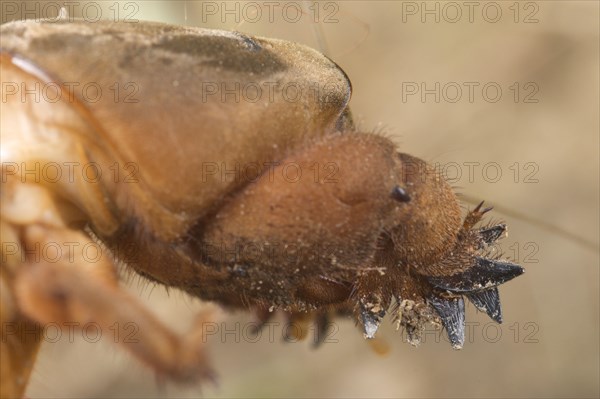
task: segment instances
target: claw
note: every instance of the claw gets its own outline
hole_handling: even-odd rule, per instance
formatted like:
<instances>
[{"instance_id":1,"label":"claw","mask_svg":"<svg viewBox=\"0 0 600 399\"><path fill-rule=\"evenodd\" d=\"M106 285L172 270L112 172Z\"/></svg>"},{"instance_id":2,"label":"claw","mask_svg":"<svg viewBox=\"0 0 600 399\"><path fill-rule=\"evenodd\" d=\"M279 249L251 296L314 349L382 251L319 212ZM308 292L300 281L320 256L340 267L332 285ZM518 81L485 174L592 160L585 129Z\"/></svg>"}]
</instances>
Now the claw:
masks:
<instances>
[{"instance_id":1,"label":"claw","mask_svg":"<svg viewBox=\"0 0 600 399\"><path fill-rule=\"evenodd\" d=\"M385 315L386 311L380 304L367 303L366 304L364 300L360 300L360 315L363 326L364 332L364 336L366 339L370 339L374 338L375 334L378 329L381 322Z\"/></svg>"},{"instance_id":2,"label":"claw","mask_svg":"<svg viewBox=\"0 0 600 399\"><path fill-rule=\"evenodd\" d=\"M442 289L454 292L468 292L479 291L499 285L508 281L522 274L524 270L521 266L505 261L493 260L477 257L474 265L464 272L448 276L434 276L428 277L429 282L435 286Z\"/></svg>"},{"instance_id":3,"label":"claw","mask_svg":"<svg viewBox=\"0 0 600 399\"><path fill-rule=\"evenodd\" d=\"M428 300L440 317L441 321L447 332L451 344L454 349L461 349L464 343L465 331L465 310L464 301L462 297L448 299L431 296Z\"/></svg>"},{"instance_id":4,"label":"claw","mask_svg":"<svg viewBox=\"0 0 600 399\"><path fill-rule=\"evenodd\" d=\"M506 224L499 224L494 226L478 230L478 233L482 239L485 244L491 244L498 240L506 231Z\"/></svg>"},{"instance_id":5,"label":"claw","mask_svg":"<svg viewBox=\"0 0 600 399\"><path fill-rule=\"evenodd\" d=\"M480 210L480 213L482 216L487 213L493 210L493 206L492 206L484 208L481 212Z\"/></svg>"},{"instance_id":6,"label":"claw","mask_svg":"<svg viewBox=\"0 0 600 399\"><path fill-rule=\"evenodd\" d=\"M330 328L330 319L328 314L323 312L324 313L318 313L315 317L314 323L315 327L315 332L313 344L314 348L320 347L326 339Z\"/></svg>"},{"instance_id":7,"label":"claw","mask_svg":"<svg viewBox=\"0 0 600 399\"><path fill-rule=\"evenodd\" d=\"M475 208L472 212L473 213L477 213L481 215L482 215L492 210L494 208L492 207L487 207L482 210L481 209L485 201L481 201Z\"/></svg>"},{"instance_id":8,"label":"claw","mask_svg":"<svg viewBox=\"0 0 600 399\"><path fill-rule=\"evenodd\" d=\"M473 213L479 213L482 206L483 206L484 202L485 201L481 201L474 209L472 212Z\"/></svg>"},{"instance_id":9,"label":"claw","mask_svg":"<svg viewBox=\"0 0 600 399\"><path fill-rule=\"evenodd\" d=\"M471 211L467 215L463 223L462 230L464 232L468 232L472 228L478 223L479 223L485 214L493 209L492 207L488 207L481 210L484 202L482 201Z\"/></svg>"},{"instance_id":10,"label":"claw","mask_svg":"<svg viewBox=\"0 0 600 399\"><path fill-rule=\"evenodd\" d=\"M466 295L476 308L487 313L489 317L498 323L502 323L502 316L501 305L498 290L496 287L490 289L474 293L467 293Z\"/></svg>"}]
</instances>

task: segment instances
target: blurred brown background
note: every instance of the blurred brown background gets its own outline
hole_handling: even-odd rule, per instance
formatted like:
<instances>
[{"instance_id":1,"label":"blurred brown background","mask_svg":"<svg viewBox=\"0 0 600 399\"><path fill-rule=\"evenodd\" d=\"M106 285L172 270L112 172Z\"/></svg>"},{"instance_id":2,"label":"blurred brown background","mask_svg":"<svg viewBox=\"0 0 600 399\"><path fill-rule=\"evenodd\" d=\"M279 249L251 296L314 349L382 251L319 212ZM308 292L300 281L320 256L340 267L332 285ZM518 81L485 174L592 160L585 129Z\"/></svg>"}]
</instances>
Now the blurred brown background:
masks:
<instances>
[{"instance_id":1,"label":"blurred brown background","mask_svg":"<svg viewBox=\"0 0 600 399\"><path fill-rule=\"evenodd\" d=\"M381 130L395 137L406 152L447 167L459 191L507 210L505 214L493 211L493 217L507 220L510 236L501 243L506 255L526 266L526 275L500 288L505 322L496 328L486 316L467 306L467 343L462 351L453 351L444 338L431 333L417 350L404 342L388 321L380 332L392 348L387 357L376 356L350 321L339 321L334 340L315 352L308 343L281 343L281 328L276 326L273 344L266 335L258 342L235 342L235 335L210 337L210 351L220 380L219 387L183 388L172 385L158 386L152 374L109 343L88 343L77 334L73 343L65 333L59 343L45 343L28 392L28 397L544 397L599 397L599 175L599 3L594 1L474 2L471 9L462 2L323 2L306 9L298 22L292 22L298 6L307 7L313 3L291 2L284 17L284 2L275 2L274 22L270 22L263 2L261 19L242 3L237 4L239 17L259 21L237 24L235 14L223 15L223 2L205 2L217 7L216 15L207 15L203 2L184 1L100 2L84 2L99 5L108 19L117 7L122 18L134 12L133 18L226 29L296 41L324 50L347 72L353 84L352 110L364 130ZM185 331L201 304L177 292L166 293L133 280L128 286L177 331ZM578 242L511 214L515 211L550 223L586 239ZM224 325L231 329L249 320L247 314L224 315ZM433 95L409 94L406 89L434 89L439 81L439 103ZM14 2L20 7L34 3L42 13L45 2ZM469 179L469 163L475 162L473 179ZM316 39L313 31L322 29L321 41ZM316 6L321 24L314 24ZM498 86L503 93L494 103ZM471 99L468 84L475 88ZM226 3L234 11L236 3Z\"/></svg>"}]
</instances>

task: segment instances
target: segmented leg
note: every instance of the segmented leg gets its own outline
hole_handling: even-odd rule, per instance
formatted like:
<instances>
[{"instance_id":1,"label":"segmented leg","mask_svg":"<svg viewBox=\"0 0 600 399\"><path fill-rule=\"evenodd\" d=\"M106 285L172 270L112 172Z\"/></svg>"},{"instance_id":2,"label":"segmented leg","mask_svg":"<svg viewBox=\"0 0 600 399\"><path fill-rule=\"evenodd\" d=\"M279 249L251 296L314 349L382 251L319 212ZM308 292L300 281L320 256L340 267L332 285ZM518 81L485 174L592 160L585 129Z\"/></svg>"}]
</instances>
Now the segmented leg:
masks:
<instances>
[{"instance_id":1,"label":"segmented leg","mask_svg":"<svg viewBox=\"0 0 600 399\"><path fill-rule=\"evenodd\" d=\"M82 248L94 246L102 250L81 231L33 225L23 229L23 236L27 255L24 263L16 272L14 286L17 308L30 318L42 324L55 323L60 326L73 325L80 328L89 323L95 323L104 332L131 325L133 334L128 336L127 340L121 339L119 343L136 357L150 366L159 374L183 382L191 382L212 376L206 358L201 323L206 320L199 318L192 331L183 338L178 337L165 326L133 297L119 288L113 262L105 253L91 261ZM58 261L50 261L46 258L55 256L47 253L38 257L34 248L49 248L54 245L62 250Z\"/></svg>"},{"instance_id":2,"label":"segmented leg","mask_svg":"<svg viewBox=\"0 0 600 399\"><path fill-rule=\"evenodd\" d=\"M0 253L1 257L0 268L0 392L0 398L19 398L23 396L30 376L41 341L40 326L22 313L17 307L13 289L14 273L21 265L21 252L18 245L17 229L12 228L3 217L0 221L0 230L1 244Z\"/></svg>"},{"instance_id":3,"label":"segmented leg","mask_svg":"<svg viewBox=\"0 0 600 399\"><path fill-rule=\"evenodd\" d=\"M15 309L13 296L7 282L7 275L4 271L0 277L0 321L1 325L0 354L0 398L18 398L23 396L34 364L41 340L40 326Z\"/></svg>"}]
</instances>

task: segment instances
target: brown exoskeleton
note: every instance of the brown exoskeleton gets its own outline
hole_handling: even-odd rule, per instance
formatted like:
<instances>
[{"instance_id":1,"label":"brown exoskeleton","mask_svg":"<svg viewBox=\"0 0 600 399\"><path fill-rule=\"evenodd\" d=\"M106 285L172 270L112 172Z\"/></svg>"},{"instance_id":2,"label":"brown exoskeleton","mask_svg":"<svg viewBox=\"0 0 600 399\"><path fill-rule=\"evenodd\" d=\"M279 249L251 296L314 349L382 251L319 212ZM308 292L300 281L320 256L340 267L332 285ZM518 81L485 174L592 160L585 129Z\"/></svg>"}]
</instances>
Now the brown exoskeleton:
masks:
<instances>
[{"instance_id":1,"label":"brown exoskeleton","mask_svg":"<svg viewBox=\"0 0 600 399\"><path fill-rule=\"evenodd\" d=\"M2 115L1 266L2 396L22 396L39 342L3 326L33 326L37 323L96 322L101 328L134 321L138 327L138 342L124 346L158 372L178 381L192 381L211 375L204 352L200 327L180 339L118 287L116 264L122 261L144 277L229 308L254 310L265 321L275 309L287 313L291 321L313 320L322 332L332 315L350 315L360 324L366 338L372 338L393 302L392 316L407 330L410 342L417 344L425 323L443 323L453 347L460 348L464 340L464 296L499 323L501 315L497 286L523 273L521 266L488 257L485 248L505 234L505 224L476 228L486 210L479 206L461 220L460 205L453 191L435 169L415 157L399 152L393 141L381 135L356 131L348 107L351 91L349 79L337 65L318 52L298 44L228 32L150 23L24 21L5 24L1 29ZM114 255L91 262L80 249L96 243ZM37 252L49 247L62 249L51 261ZM256 88L261 95L251 99L241 89ZM93 99L78 87L97 89Z\"/></svg>"}]
</instances>

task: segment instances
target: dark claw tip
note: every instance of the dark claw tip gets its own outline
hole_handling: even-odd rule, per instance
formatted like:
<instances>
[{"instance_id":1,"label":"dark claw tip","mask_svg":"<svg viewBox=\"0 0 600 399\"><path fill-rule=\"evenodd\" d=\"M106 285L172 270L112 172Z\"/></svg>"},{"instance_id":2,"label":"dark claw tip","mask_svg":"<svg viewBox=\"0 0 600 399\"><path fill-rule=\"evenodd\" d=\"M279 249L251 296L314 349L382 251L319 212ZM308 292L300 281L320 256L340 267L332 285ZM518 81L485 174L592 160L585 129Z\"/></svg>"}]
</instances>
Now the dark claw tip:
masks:
<instances>
[{"instance_id":1,"label":"dark claw tip","mask_svg":"<svg viewBox=\"0 0 600 399\"><path fill-rule=\"evenodd\" d=\"M499 224L494 226L477 230L482 240L487 244L491 244L498 240L506 231L507 226L504 224Z\"/></svg>"},{"instance_id":2,"label":"dark claw tip","mask_svg":"<svg viewBox=\"0 0 600 399\"><path fill-rule=\"evenodd\" d=\"M364 336L366 339L370 339L374 338L377 331L382 320L385 315L385 309L381 308L377 305L373 306L366 306L361 300L360 305L360 315L363 327Z\"/></svg>"},{"instance_id":3,"label":"dark claw tip","mask_svg":"<svg viewBox=\"0 0 600 399\"><path fill-rule=\"evenodd\" d=\"M479 212L484 203L484 201L481 201L475 208L472 212Z\"/></svg>"},{"instance_id":4,"label":"dark claw tip","mask_svg":"<svg viewBox=\"0 0 600 399\"><path fill-rule=\"evenodd\" d=\"M433 296L427 299L438 314L447 333L451 344L454 349L461 349L464 343L465 331L465 310L464 301L462 297L447 299Z\"/></svg>"},{"instance_id":5,"label":"dark claw tip","mask_svg":"<svg viewBox=\"0 0 600 399\"><path fill-rule=\"evenodd\" d=\"M435 286L442 289L454 292L475 292L487 289L504 283L524 273L524 269L520 266L506 261L492 260L479 257L475 257L475 264L464 272L448 276L434 276L428 277L429 282Z\"/></svg>"},{"instance_id":6,"label":"dark claw tip","mask_svg":"<svg viewBox=\"0 0 600 399\"><path fill-rule=\"evenodd\" d=\"M490 289L474 293L467 293L466 295L478 310L488 313L487 314L490 318L498 323L502 323L502 315L500 299L498 289L495 287Z\"/></svg>"},{"instance_id":7,"label":"dark claw tip","mask_svg":"<svg viewBox=\"0 0 600 399\"><path fill-rule=\"evenodd\" d=\"M318 314L315 319L315 334L314 338L313 345L316 348L320 347L325 341L328 335L330 328L330 320L328 315L323 313L324 314Z\"/></svg>"}]
</instances>

